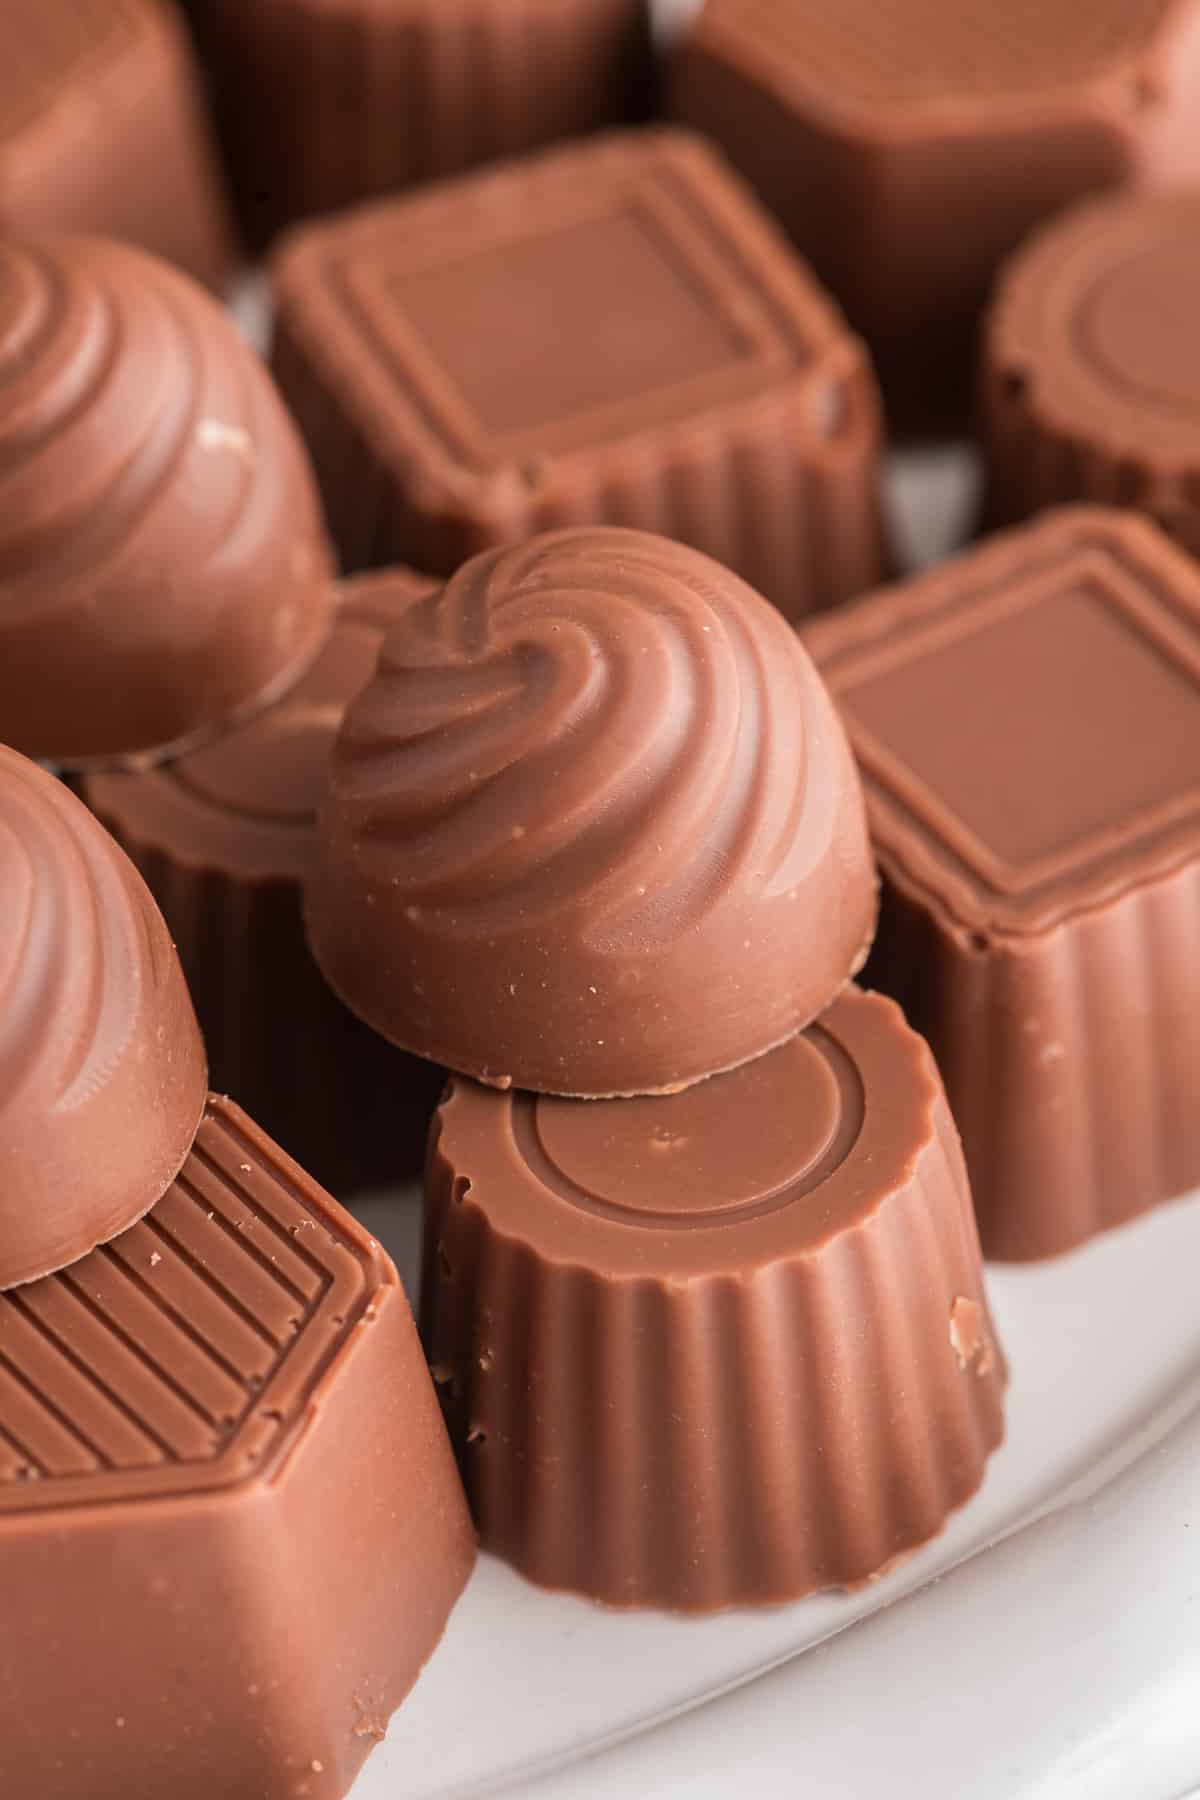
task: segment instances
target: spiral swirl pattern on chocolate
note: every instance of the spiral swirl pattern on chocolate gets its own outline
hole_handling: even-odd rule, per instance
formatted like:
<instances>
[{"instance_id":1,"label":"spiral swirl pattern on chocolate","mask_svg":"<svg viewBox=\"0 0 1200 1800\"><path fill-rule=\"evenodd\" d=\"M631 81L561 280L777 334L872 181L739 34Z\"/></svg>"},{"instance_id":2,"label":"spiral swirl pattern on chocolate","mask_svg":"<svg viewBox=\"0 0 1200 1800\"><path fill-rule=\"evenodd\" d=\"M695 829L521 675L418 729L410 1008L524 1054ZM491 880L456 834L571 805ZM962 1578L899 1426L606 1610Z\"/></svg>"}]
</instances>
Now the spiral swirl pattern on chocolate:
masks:
<instances>
[{"instance_id":1,"label":"spiral swirl pattern on chocolate","mask_svg":"<svg viewBox=\"0 0 1200 1800\"><path fill-rule=\"evenodd\" d=\"M181 971L163 920L138 874L112 840L59 782L15 753L0 748L0 1069L0 1288L23 1282L63 1265L123 1229L153 1205L184 1162L204 1103L206 1082L204 1053Z\"/></svg>"},{"instance_id":2,"label":"spiral swirl pattern on chocolate","mask_svg":"<svg viewBox=\"0 0 1200 1800\"><path fill-rule=\"evenodd\" d=\"M186 278L141 251L96 240L61 238L0 244L0 738L33 755L83 762L161 751L215 727L286 680L317 647L329 614L328 553L306 455L264 369L220 308Z\"/></svg>"},{"instance_id":3,"label":"spiral swirl pattern on chocolate","mask_svg":"<svg viewBox=\"0 0 1200 1800\"><path fill-rule=\"evenodd\" d=\"M810 661L784 619L738 579L696 551L649 535L609 528L559 532L469 563L441 594L413 607L385 643L376 680L347 712L322 821L324 868L309 897L313 943L336 987L387 1036L472 1074L560 1092L623 1092L679 1085L759 1053L803 1026L847 980L870 934L874 889L857 780L839 724Z\"/></svg>"}]
</instances>

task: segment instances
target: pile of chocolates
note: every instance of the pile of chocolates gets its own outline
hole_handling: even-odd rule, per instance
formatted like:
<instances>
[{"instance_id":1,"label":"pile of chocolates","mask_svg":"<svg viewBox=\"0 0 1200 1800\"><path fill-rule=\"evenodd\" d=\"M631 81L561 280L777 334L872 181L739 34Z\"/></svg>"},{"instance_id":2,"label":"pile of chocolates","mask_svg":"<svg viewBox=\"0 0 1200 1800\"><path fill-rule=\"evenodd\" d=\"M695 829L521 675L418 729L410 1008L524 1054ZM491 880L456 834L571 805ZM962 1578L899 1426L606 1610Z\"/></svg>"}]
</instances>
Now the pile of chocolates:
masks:
<instances>
[{"instance_id":1,"label":"pile of chocolates","mask_svg":"<svg viewBox=\"0 0 1200 1800\"><path fill-rule=\"evenodd\" d=\"M12 0L0 25L0 1585L0 1775L30 1800L341 1800L430 1655L483 1546L536 1582L609 1605L697 1612L782 1602L879 1578L974 1494L1003 1435L1006 1362L989 1313L981 1260L1053 1257L1200 1183L1200 268L1200 0L1010 0L998 30L994 0L706 0L670 52L656 50L645 0ZM887 441L962 430L973 413L986 474L978 543L896 585L880 484ZM419 1330L389 1258L342 1203L425 1172ZM225 308L241 241L266 255L275 322L268 368Z\"/></svg>"}]
</instances>

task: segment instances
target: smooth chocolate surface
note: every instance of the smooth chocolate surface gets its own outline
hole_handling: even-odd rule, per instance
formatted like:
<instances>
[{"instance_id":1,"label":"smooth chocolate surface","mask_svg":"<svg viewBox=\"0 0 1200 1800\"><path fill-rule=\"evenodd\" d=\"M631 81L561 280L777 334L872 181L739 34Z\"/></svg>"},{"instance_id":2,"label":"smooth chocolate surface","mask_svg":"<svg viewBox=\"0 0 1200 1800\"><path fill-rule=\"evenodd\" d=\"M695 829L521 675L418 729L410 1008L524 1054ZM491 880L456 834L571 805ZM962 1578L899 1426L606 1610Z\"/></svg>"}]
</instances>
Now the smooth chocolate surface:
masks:
<instances>
[{"instance_id":1,"label":"smooth chocolate surface","mask_svg":"<svg viewBox=\"0 0 1200 1800\"><path fill-rule=\"evenodd\" d=\"M976 329L996 267L1033 227L1083 195L1124 183L1151 186L1200 178L1200 5L1190 0L920 0L709 0L677 56L673 77L674 109L684 121L715 136L795 239L872 347L893 423L920 432L961 425L969 410Z\"/></svg>"},{"instance_id":2,"label":"smooth chocolate surface","mask_svg":"<svg viewBox=\"0 0 1200 1800\"><path fill-rule=\"evenodd\" d=\"M1053 503L1077 500L1117 501L1147 511L1188 549L1200 554L1200 361L1196 353L1196 322L1200 317L1200 190L1093 201L1047 229L1005 266L988 321L982 393L988 472L988 515L994 524L1014 522Z\"/></svg>"},{"instance_id":3,"label":"smooth chocolate surface","mask_svg":"<svg viewBox=\"0 0 1200 1800\"><path fill-rule=\"evenodd\" d=\"M210 286L222 287L234 268L234 248L211 135L185 30L171 0L10 0L0 17L0 229L7 233L80 232L124 239L164 256Z\"/></svg>"},{"instance_id":4,"label":"smooth chocolate surface","mask_svg":"<svg viewBox=\"0 0 1200 1800\"><path fill-rule=\"evenodd\" d=\"M1200 924L1200 572L1153 527L1131 513L1079 508L1058 513L813 627L806 637L842 713L860 764L885 892L879 938L866 978L895 994L934 1047L964 1141L985 1253L1022 1260L1057 1253L1200 1182L1200 1118L1194 1101L1200 1066L1200 969L1194 951Z\"/></svg>"},{"instance_id":5,"label":"smooth chocolate surface","mask_svg":"<svg viewBox=\"0 0 1200 1800\"><path fill-rule=\"evenodd\" d=\"M140 250L96 238L0 241L0 739L32 756L71 766L143 760L211 733L290 684L317 652L329 623L331 562L319 504L304 448L262 365L222 310L187 278Z\"/></svg>"},{"instance_id":6,"label":"smooth chocolate surface","mask_svg":"<svg viewBox=\"0 0 1200 1800\"><path fill-rule=\"evenodd\" d=\"M440 1072L398 1052L357 1020L335 997L310 959L301 919L301 889L316 852L316 813L330 754L347 702L364 688L374 672L383 635L431 584L402 569L344 584L329 641L313 667L273 706L199 751L141 773L96 773L80 782L82 797L135 861L162 908L182 960L205 1036L213 1087L236 1095L304 1167L337 1194L417 1174L422 1166L428 1120L442 1083Z\"/></svg>"},{"instance_id":7,"label":"smooth chocolate surface","mask_svg":"<svg viewBox=\"0 0 1200 1800\"><path fill-rule=\"evenodd\" d=\"M961 1152L931 1054L890 1001L851 989L807 1032L759 1060L677 1095L597 1104L491 1091L456 1078L435 1118L428 1180L422 1328L483 1542L534 1580L616 1604L695 1609L782 1602L823 1587L861 1582L931 1535L976 1488L1002 1432L1003 1365L984 1300L979 1250Z\"/></svg>"},{"instance_id":8,"label":"smooth chocolate surface","mask_svg":"<svg viewBox=\"0 0 1200 1800\"><path fill-rule=\"evenodd\" d=\"M876 392L861 345L725 164L709 148L681 133L618 134L316 224L292 237L274 263L279 310L273 366L312 449L333 529L348 569L397 560L448 576L471 554L551 528L599 523L654 530L691 544L735 569L792 617L841 600L882 578L883 556L878 487L879 420Z\"/></svg>"},{"instance_id":9,"label":"smooth chocolate surface","mask_svg":"<svg viewBox=\"0 0 1200 1800\"><path fill-rule=\"evenodd\" d=\"M609 528L556 533L471 561L443 591L412 605L384 643L377 676L346 712L319 821L319 860L305 897L310 943L326 976L351 1008L399 1046L497 1085L597 1096L677 1088L762 1053L809 1023L862 964L874 927L876 892L857 777L840 725L812 665L780 615L736 577L696 552L653 536Z\"/></svg>"},{"instance_id":10,"label":"smooth chocolate surface","mask_svg":"<svg viewBox=\"0 0 1200 1800\"><path fill-rule=\"evenodd\" d=\"M188 1153L207 1091L204 1051L179 962L154 902L131 864L87 811L53 776L0 745L0 1290L60 1268L128 1227L158 1201Z\"/></svg>"},{"instance_id":11,"label":"smooth chocolate surface","mask_svg":"<svg viewBox=\"0 0 1200 1800\"><path fill-rule=\"evenodd\" d=\"M195 26L209 58L235 186L251 237L261 243L284 225L574 135L643 116L653 87L648 0L388 0L253 0L205 0L193 7Z\"/></svg>"},{"instance_id":12,"label":"smooth chocolate surface","mask_svg":"<svg viewBox=\"0 0 1200 1800\"><path fill-rule=\"evenodd\" d=\"M231 1103L212 1099L180 1177L144 1222L65 1272L0 1298L0 1580L13 1629L0 1636L5 1789L37 1800L189 1800L221 1794L231 1800L340 1800L434 1647L475 1559L473 1532L416 1332L395 1271L379 1246Z\"/></svg>"}]
</instances>

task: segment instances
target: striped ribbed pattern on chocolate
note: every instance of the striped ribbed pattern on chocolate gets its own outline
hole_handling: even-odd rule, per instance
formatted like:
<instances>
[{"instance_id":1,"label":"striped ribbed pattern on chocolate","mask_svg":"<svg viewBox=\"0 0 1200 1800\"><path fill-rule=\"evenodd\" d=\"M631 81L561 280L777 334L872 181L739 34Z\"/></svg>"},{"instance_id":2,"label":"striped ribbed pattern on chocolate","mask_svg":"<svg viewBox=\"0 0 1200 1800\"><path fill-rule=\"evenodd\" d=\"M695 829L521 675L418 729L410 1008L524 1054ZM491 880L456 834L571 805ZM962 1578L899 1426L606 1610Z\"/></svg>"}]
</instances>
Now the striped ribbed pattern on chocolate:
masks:
<instances>
[{"instance_id":1,"label":"striped ribbed pattern on chocolate","mask_svg":"<svg viewBox=\"0 0 1200 1800\"><path fill-rule=\"evenodd\" d=\"M648 0L406 0L384 6L370 0L213 0L198 10L197 27L213 58L235 177L253 234L263 240L285 224L646 113L651 86Z\"/></svg>"},{"instance_id":2,"label":"striped ribbed pattern on chocolate","mask_svg":"<svg viewBox=\"0 0 1200 1800\"><path fill-rule=\"evenodd\" d=\"M309 1398L368 1304L383 1261L373 1242L343 1215L324 1211L318 1194L238 1108L214 1098L201 1124L191 1156L163 1199L147 1218L70 1269L0 1297L0 1513L119 1499L128 1491L142 1497L216 1490L263 1473L282 1453L302 1423Z\"/></svg>"},{"instance_id":3,"label":"striped ribbed pattern on chocolate","mask_svg":"<svg viewBox=\"0 0 1200 1800\"><path fill-rule=\"evenodd\" d=\"M880 578L886 560L877 481L880 428L877 393L862 348L726 166L705 147L678 133L608 138L312 227L291 239L276 261L279 312L272 366L310 447L343 563L352 570L401 561L448 577L468 556L548 529L616 523L673 537L715 556L794 617L844 599ZM727 358L643 386L571 415L494 425L455 396L456 370L426 347L404 308L404 273L442 274L474 253L562 239L565 272L575 255L573 238L594 218L601 230L618 221L639 239L637 281L684 280L681 302L727 343ZM591 326L565 301L555 329L579 333L578 356L586 364ZM598 297L605 315L638 305L638 295L614 289ZM502 367L506 322L499 314L490 323Z\"/></svg>"},{"instance_id":4,"label":"striped ribbed pattern on chocolate","mask_svg":"<svg viewBox=\"0 0 1200 1800\"><path fill-rule=\"evenodd\" d=\"M687 1271L692 1220L676 1211L639 1220L627 1211L620 1267L598 1245L586 1261L552 1240L555 1199L531 1193L520 1231L498 1224L497 1172L482 1143L521 1142L520 1102L493 1095L456 1114L455 1089L436 1118L430 1158L422 1321L427 1348L483 1543L540 1584L584 1592L609 1604L698 1610L771 1602L868 1580L933 1535L978 1486L1003 1430L1004 1363L990 1324L959 1140L923 1045L919 1064L930 1076L928 1111L902 1178L875 1203L879 1148L870 1124L832 1159L851 1159L859 1192L873 1198L847 1223L832 1185L766 1205L840 1219L806 1243L808 1223L782 1224L769 1259L751 1247L760 1226L727 1214L710 1239L711 1268ZM910 1076L889 1039L895 1085L872 1097L883 1060L866 1076L868 1122L877 1106L907 1108ZM887 1002L851 993L826 1015L837 1043L847 1013L885 1009ZM640 1275L636 1239L642 1230L656 1237ZM664 1204L672 1207L670 1150L662 1149ZM672 1233L680 1247L673 1275L660 1258ZM484 1104L513 1120L485 1132ZM623 1175L613 1166L614 1201Z\"/></svg>"}]
</instances>

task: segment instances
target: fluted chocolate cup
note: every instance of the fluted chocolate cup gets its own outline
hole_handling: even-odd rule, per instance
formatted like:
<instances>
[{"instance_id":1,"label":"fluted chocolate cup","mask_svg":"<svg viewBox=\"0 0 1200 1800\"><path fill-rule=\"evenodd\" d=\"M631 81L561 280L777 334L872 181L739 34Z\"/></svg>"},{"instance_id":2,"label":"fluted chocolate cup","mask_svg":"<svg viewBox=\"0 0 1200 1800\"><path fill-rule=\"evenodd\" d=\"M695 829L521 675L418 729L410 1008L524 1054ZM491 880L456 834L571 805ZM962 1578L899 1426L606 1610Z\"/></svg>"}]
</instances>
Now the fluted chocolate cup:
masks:
<instances>
[{"instance_id":1,"label":"fluted chocolate cup","mask_svg":"<svg viewBox=\"0 0 1200 1800\"><path fill-rule=\"evenodd\" d=\"M598 1104L498 1092L455 1079L434 1121L428 1173L422 1328L483 1542L534 1581L617 1605L696 1610L773 1603L868 1579L932 1536L979 1485L1002 1430L1003 1367L982 1285L980 1254L960 1146L931 1054L891 1001L851 989L806 1033L758 1061L677 1095Z\"/></svg>"}]
</instances>

